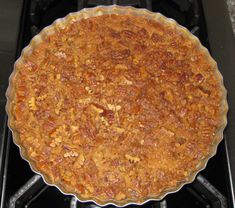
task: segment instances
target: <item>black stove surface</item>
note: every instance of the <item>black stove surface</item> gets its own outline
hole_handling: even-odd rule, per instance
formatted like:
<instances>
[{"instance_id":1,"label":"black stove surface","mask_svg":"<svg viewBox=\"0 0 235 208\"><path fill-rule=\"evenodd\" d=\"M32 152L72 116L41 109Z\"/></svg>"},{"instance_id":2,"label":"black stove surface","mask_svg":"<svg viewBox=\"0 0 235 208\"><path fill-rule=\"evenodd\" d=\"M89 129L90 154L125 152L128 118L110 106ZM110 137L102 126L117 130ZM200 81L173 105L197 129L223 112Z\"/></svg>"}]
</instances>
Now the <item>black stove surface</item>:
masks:
<instances>
[{"instance_id":1,"label":"black stove surface","mask_svg":"<svg viewBox=\"0 0 235 208\"><path fill-rule=\"evenodd\" d=\"M22 12L18 39L17 54L17 58L21 51L29 42L33 36L39 33L41 29L50 24L56 19L62 17L71 12L77 11L85 7L91 7L99 5L109 5L114 3L121 5L128 5L140 8L146 8L155 12L159 12L168 17L175 19L177 22L186 27L195 35L199 38L203 45L210 49L207 27L203 11L203 6L200 0L156 0L151 1L145 0L72 0L35 0L29 1L25 0L22 6ZM27 162L21 159L18 148L13 143L9 129L5 125L2 139L3 137L1 148L0 167L2 164L0 175L2 184L1 201L1 208L9 207L10 208L27 207L31 208L48 207L94 208L98 206L91 203L84 203L78 202L73 196L66 196L54 187L48 186L45 184L40 176L32 172ZM219 146L217 154L209 162L206 168L198 175L193 183L185 186L179 191L169 195L159 202L149 202L141 206L148 208L204 208L229 208L233 206L231 185L229 179L229 172L228 168L229 164L227 157L226 141L224 139ZM138 207L131 204L129 207Z\"/></svg>"}]
</instances>

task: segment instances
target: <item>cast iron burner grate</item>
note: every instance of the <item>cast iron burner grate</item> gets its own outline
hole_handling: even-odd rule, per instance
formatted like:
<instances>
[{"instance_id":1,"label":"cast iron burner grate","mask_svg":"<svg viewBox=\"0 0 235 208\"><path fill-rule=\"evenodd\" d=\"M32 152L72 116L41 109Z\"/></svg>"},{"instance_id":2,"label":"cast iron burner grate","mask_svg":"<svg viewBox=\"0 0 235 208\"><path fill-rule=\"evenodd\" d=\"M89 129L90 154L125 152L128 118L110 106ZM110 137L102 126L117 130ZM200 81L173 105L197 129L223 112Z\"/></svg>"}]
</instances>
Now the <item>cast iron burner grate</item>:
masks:
<instances>
[{"instance_id":1,"label":"cast iron burner grate","mask_svg":"<svg viewBox=\"0 0 235 208\"><path fill-rule=\"evenodd\" d=\"M201 0L105 0L30 0L24 0L22 12L17 51L17 57L20 55L22 48L28 44L32 37L39 33L41 29L50 24L56 19L62 17L71 12L74 12L86 7L93 7L99 5L109 5L113 4L133 6L139 8L146 8L155 12L159 12L168 17L175 19L177 22L186 27L195 35L199 38L203 45L209 49L209 43ZM20 156L18 148L13 144L11 134L5 123L3 138L0 142L3 142L3 156L0 160L3 185L0 187L1 193L1 208L19 208L23 207L34 208L48 207L95 208L99 207L93 203L81 203L74 197L62 194L59 190L54 187L46 185L41 177L30 170L29 166ZM225 141L222 141L215 157L209 161L207 168L198 175L193 183L185 186L181 190L176 193L168 195L160 202L149 202L141 206L145 208L226 208L230 207L231 197L231 191L228 187L229 181L228 168L227 170L228 161L226 155ZM135 208L136 206L130 205L129 207ZM107 206L110 208L115 206Z\"/></svg>"},{"instance_id":2,"label":"cast iron burner grate","mask_svg":"<svg viewBox=\"0 0 235 208\"><path fill-rule=\"evenodd\" d=\"M180 201L176 202L181 204L180 200L189 201L188 207L193 203L194 207L207 208L227 208L227 200L208 180L201 175L198 175L195 181L190 186L186 186L184 190L183 189L184 193L181 198L175 199ZM39 175L36 174L31 178L11 197L9 201L9 208L13 208L34 207L30 206L37 202L38 198L40 201L40 196L48 187L43 180ZM70 202L69 208L98 208L100 207L92 203L82 203L78 201L75 197L67 197ZM149 202L142 206L146 208L167 208L167 200L163 200L159 202ZM127 207L139 207L137 206L131 205ZM114 207L112 206L106 206L109 207Z\"/></svg>"},{"instance_id":3,"label":"cast iron burner grate","mask_svg":"<svg viewBox=\"0 0 235 208\"><path fill-rule=\"evenodd\" d=\"M151 11L156 11L155 8L160 12L168 16L177 20L181 24L187 27L194 35L198 36L200 28L199 25L200 18L199 11L199 4L197 0L175 0L167 1L159 0L155 1L149 0L77 0L77 10L81 10L81 9L89 7L93 7L101 5L111 5L113 4L125 6L132 6L138 8L145 8ZM42 26L46 26L44 22L44 17L46 20L46 24L48 24L48 21L51 22L57 17L53 16L59 13L61 8L60 6L61 0L59 3L54 0L33 0L30 6L30 20L32 25L30 29L32 37L40 32ZM52 14L49 12L53 9L58 11ZM72 2L68 8L73 4L76 4L76 2L70 1ZM65 11L65 15L67 14Z\"/></svg>"}]
</instances>

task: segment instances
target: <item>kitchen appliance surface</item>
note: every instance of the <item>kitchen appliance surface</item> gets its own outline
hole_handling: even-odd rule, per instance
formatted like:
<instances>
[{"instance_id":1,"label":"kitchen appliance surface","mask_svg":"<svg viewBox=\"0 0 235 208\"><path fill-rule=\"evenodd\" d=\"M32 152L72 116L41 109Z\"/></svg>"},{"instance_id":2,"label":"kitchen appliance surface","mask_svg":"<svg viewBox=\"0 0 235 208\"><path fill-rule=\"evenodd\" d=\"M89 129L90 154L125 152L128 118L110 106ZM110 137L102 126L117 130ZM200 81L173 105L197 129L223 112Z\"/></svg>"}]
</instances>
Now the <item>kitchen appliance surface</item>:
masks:
<instances>
[{"instance_id":1,"label":"kitchen appliance surface","mask_svg":"<svg viewBox=\"0 0 235 208\"><path fill-rule=\"evenodd\" d=\"M129 5L139 8L146 8L152 11L161 13L168 17L175 19L180 24L186 27L199 38L203 45L208 48L218 63L221 71L224 77L225 85L228 90L228 97L229 107L233 104L232 96L230 92L235 86L231 79L234 75L231 66L235 66L231 55L235 51L234 40L225 2L201 1L192 0L176 1L178 0L156 1L145 1L139 0L119 1L96 0L70 1L50 1L36 0L28 1L12 1L9 9L14 11L14 15L9 18L11 23L11 36L15 35L15 40L12 40L10 46L7 44L1 44L5 49L0 48L0 61L4 62L0 77L1 89L1 110L4 116L5 97L4 93L8 83L8 77L12 70L12 65L14 61L20 54L22 48L26 46L34 35L38 34L41 29L50 24L56 19L62 17L71 12L77 11L85 7L91 7L99 5L108 5L112 4ZM80 203L74 197L66 196L59 192L56 188L47 186L39 175L35 175L30 169L27 163L21 159L18 149L12 142L11 134L6 125L7 118L1 115L0 126L1 133L0 148L0 179L1 207L51 207L55 206L60 207L97 207L97 205L90 203ZM230 112L228 116L228 126L225 132L225 138L219 146L216 156L209 161L206 169L199 174L193 183L185 186L179 192L169 195L159 202L148 202L144 207L218 207L234 207L233 185L232 180L235 176L235 155L231 153L235 146L232 136L234 135L234 120L230 117L235 110L230 107ZM226 14L220 16L221 13Z\"/></svg>"}]
</instances>

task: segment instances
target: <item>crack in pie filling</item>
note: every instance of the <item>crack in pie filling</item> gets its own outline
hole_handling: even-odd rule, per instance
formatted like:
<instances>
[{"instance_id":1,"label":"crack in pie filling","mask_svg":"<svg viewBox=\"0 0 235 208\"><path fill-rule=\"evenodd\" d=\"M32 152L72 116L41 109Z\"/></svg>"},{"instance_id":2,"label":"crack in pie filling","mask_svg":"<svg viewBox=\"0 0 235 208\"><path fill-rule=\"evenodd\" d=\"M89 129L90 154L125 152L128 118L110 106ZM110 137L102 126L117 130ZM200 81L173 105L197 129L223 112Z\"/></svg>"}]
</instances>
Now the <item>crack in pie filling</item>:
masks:
<instances>
[{"instance_id":1,"label":"crack in pie filling","mask_svg":"<svg viewBox=\"0 0 235 208\"><path fill-rule=\"evenodd\" d=\"M142 201L146 198L159 195L166 190L187 179L203 158L207 156L214 141L216 132L221 124L222 83L215 71L215 64L209 60L207 52L201 48L199 42L192 38L178 27L164 22L130 14L104 14L86 19L68 21L65 27L55 27L55 32L43 37L43 41L36 45L30 54L24 57L23 61L17 65L17 73L13 80L15 92L12 107L12 114L14 118L14 129L19 135L20 145L25 148L27 157L32 161L39 172L45 174L53 184L61 184L67 192L72 193L85 199L94 198L101 202L113 200L118 201L127 200Z\"/></svg>"}]
</instances>

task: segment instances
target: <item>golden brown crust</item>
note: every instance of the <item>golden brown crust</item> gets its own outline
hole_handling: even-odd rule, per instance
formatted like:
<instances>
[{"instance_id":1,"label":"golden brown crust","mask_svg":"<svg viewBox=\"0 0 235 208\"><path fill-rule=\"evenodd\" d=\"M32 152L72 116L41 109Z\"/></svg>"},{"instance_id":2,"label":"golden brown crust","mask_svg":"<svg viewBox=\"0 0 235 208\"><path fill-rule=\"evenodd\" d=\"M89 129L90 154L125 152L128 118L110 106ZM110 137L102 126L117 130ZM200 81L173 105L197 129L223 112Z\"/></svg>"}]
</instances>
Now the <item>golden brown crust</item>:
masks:
<instances>
[{"instance_id":1,"label":"golden brown crust","mask_svg":"<svg viewBox=\"0 0 235 208\"><path fill-rule=\"evenodd\" d=\"M201 159L207 156L216 131L220 124L221 106L221 84L212 68L204 51L199 48L197 43L190 40L182 32L155 21L129 15L104 15L70 23L63 29L58 29L55 34L48 36L19 67L17 75L14 80L16 91L13 110L16 130L19 132L21 143L27 150L28 157L35 161L38 170L49 175L53 183L61 183L70 188L71 192L80 195L84 198L96 197L101 201L113 200L120 201L125 199L140 200L152 195L156 195L182 181L194 170Z\"/></svg>"}]
</instances>

